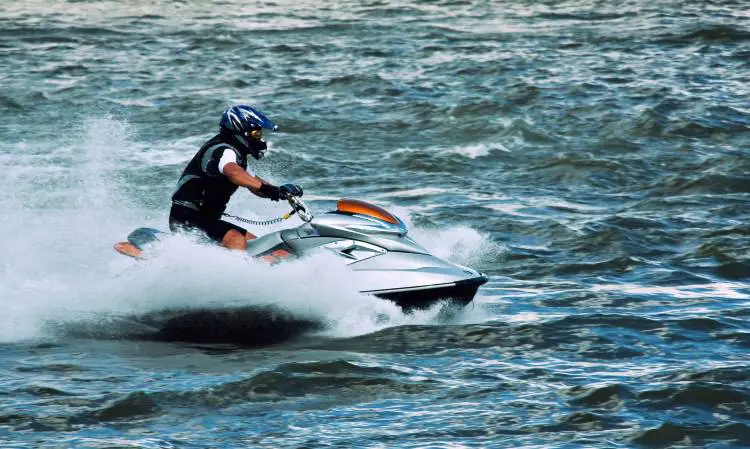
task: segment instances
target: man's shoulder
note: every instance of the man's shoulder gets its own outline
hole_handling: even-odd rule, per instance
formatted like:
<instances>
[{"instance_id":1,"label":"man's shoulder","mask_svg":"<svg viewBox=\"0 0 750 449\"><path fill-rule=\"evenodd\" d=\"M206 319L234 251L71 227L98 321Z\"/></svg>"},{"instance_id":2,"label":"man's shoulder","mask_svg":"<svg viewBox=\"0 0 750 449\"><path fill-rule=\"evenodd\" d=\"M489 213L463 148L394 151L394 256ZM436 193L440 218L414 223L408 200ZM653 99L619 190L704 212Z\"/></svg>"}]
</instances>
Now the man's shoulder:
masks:
<instances>
[{"instance_id":1,"label":"man's shoulder","mask_svg":"<svg viewBox=\"0 0 750 449\"><path fill-rule=\"evenodd\" d=\"M204 143L200 150L199 149L199 154L202 153L206 156L210 155L221 157L228 149L234 153L239 157L243 156L240 150L235 146L216 136Z\"/></svg>"},{"instance_id":2,"label":"man's shoulder","mask_svg":"<svg viewBox=\"0 0 750 449\"><path fill-rule=\"evenodd\" d=\"M216 135L210 139L205 142L201 147L202 149L213 148L225 148L232 149L236 150L236 147L221 137L221 135Z\"/></svg>"}]
</instances>

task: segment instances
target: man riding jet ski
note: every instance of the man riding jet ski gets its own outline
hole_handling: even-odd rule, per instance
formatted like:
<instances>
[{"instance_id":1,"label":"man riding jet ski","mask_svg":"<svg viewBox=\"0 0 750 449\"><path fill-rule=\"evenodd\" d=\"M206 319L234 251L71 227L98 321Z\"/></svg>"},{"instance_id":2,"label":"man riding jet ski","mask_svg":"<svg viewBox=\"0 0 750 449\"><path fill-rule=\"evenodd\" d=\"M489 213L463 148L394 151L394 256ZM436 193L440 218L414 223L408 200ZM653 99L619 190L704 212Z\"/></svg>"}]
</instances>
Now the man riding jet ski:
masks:
<instances>
[{"instance_id":1,"label":"man riding jet ski","mask_svg":"<svg viewBox=\"0 0 750 449\"><path fill-rule=\"evenodd\" d=\"M293 183L277 187L263 180L247 169L248 154L259 160L266 151L266 144L262 139L262 129L276 130L277 126L255 109L242 105L233 107L224 112L220 124L220 133L202 146L183 172L173 196L169 222L171 232L183 230L199 231L210 239L228 248L246 250L249 255L271 263L290 257L302 257L321 250L334 252L352 271L352 282L359 286L360 292L392 300L405 309L427 308L440 301L446 300L462 306L472 301L478 289L489 278L475 270L448 262L431 254L407 235L408 229L402 220L384 209L366 202L352 199L339 199L335 210L314 217L310 210L301 200L303 189ZM276 201L287 200L293 209L286 217L296 213L304 222L300 226L271 233L259 238L237 225L220 220L228 201L239 185L247 188L256 195ZM128 240L114 245L117 252L140 259L145 249L164 234L155 229L139 227L128 236Z\"/></svg>"},{"instance_id":2,"label":"man riding jet ski","mask_svg":"<svg viewBox=\"0 0 750 449\"><path fill-rule=\"evenodd\" d=\"M259 160L266 154L267 144L263 139L263 129L277 131L277 126L260 112L250 106L238 105L227 109L221 117L219 133L204 144L188 164L179 179L173 196L169 219L170 231L189 230L202 232L211 240L231 249L246 250L248 241L257 237L238 225L220 219L232 194L240 187L245 187L255 195L275 201L292 196L303 196L302 188L294 184L287 184L277 187L258 177L248 165L248 156ZM137 257L139 251L123 242L118 251Z\"/></svg>"}]
</instances>

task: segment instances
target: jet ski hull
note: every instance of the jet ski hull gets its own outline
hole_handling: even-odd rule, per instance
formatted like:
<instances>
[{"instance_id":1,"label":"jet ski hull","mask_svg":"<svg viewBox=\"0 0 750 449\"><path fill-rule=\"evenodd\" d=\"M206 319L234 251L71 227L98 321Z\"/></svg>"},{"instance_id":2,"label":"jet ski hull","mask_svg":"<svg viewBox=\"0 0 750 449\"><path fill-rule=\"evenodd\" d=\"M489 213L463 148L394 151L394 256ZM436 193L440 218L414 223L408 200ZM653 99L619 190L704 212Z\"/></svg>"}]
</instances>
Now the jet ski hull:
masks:
<instances>
[{"instance_id":1,"label":"jet ski hull","mask_svg":"<svg viewBox=\"0 0 750 449\"><path fill-rule=\"evenodd\" d=\"M471 302L475 296L480 286L487 282L488 278L484 274L474 278L443 284L416 287L397 289L374 291L363 291L362 293L374 295L374 296L392 301L405 310L426 309L439 302L443 302L462 307Z\"/></svg>"}]
</instances>

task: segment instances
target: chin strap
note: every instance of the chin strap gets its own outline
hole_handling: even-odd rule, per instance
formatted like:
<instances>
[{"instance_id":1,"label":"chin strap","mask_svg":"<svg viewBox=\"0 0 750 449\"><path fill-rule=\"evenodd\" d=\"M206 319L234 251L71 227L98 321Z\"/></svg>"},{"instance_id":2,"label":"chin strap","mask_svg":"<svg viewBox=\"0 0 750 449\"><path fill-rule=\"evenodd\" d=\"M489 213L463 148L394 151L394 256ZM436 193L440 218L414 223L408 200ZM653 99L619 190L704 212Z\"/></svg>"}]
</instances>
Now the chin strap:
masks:
<instances>
[{"instance_id":1,"label":"chin strap","mask_svg":"<svg viewBox=\"0 0 750 449\"><path fill-rule=\"evenodd\" d=\"M229 214L223 213L222 216L223 216L237 220L241 222L251 224L257 226L269 226L283 221L290 218L297 211L293 210L280 217L274 219L262 221L253 220Z\"/></svg>"}]
</instances>

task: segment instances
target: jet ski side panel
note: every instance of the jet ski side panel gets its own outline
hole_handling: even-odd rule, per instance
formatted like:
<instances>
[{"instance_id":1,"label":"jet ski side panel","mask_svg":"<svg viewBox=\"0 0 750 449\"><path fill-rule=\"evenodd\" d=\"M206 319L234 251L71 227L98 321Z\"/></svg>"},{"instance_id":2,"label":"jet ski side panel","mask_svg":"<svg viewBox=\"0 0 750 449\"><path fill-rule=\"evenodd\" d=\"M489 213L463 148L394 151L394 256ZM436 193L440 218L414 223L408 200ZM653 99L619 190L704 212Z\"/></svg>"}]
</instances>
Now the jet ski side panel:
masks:
<instances>
[{"instance_id":1,"label":"jet ski side panel","mask_svg":"<svg viewBox=\"0 0 750 449\"><path fill-rule=\"evenodd\" d=\"M407 236L407 230L404 224L394 225L385 222L379 223L365 217L328 213L314 218L310 224L312 228L318 235L336 237L361 241L381 247L389 251L395 251L419 253L427 254L429 252ZM301 233L301 237L308 236Z\"/></svg>"},{"instance_id":2,"label":"jet ski side panel","mask_svg":"<svg viewBox=\"0 0 750 449\"><path fill-rule=\"evenodd\" d=\"M418 308L428 307L438 300L450 299L464 305L471 301L481 285L487 282L487 276L472 269L448 262L428 254L390 252L350 264L362 292L392 300L403 307Z\"/></svg>"},{"instance_id":3,"label":"jet ski side panel","mask_svg":"<svg viewBox=\"0 0 750 449\"><path fill-rule=\"evenodd\" d=\"M274 232L249 241L247 243L247 254L253 257L259 256L272 250L282 248L287 249L286 243L282 238L280 232Z\"/></svg>"}]
</instances>

